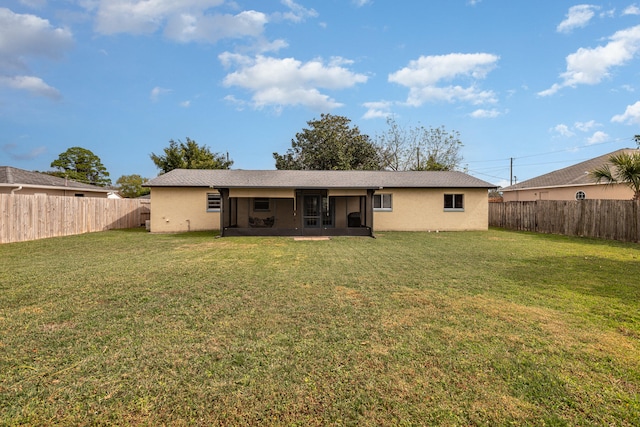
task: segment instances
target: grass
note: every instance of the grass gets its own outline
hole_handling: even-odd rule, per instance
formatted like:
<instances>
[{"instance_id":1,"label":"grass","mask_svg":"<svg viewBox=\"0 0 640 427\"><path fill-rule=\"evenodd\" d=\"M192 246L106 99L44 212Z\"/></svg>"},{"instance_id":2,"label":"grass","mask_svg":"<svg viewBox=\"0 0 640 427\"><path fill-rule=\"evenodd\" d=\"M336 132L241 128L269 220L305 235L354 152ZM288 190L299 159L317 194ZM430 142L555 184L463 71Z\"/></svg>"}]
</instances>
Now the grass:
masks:
<instances>
[{"instance_id":1,"label":"grass","mask_svg":"<svg viewBox=\"0 0 640 427\"><path fill-rule=\"evenodd\" d=\"M377 238L337 238L327 241L296 241L286 238L215 238L214 232L156 236L137 229L0 245L0 425L475 425L597 425L631 426L640 424L640 246L633 244L502 231L446 233L380 233Z\"/></svg>"}]
</instances>

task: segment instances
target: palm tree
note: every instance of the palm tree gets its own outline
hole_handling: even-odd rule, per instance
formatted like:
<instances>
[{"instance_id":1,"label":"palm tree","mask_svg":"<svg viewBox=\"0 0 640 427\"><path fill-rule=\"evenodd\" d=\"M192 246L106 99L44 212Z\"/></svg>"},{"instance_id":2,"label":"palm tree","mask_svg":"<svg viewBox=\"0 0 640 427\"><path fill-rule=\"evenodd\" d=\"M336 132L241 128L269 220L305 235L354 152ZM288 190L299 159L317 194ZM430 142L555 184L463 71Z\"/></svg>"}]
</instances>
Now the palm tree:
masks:
<instances>
[{"instance_id":1,"label":"palm tree","mask_svg":"<svg viewBox=\"0 0 640 427\"><path fill-rule=\"evenodd\" d=\"M640 152L628 153L630 152L623 152L609 157L608 162L601 167L591 171L591 175L599 184L602 180L607 185L622 183L630 187L634 193L633 200L640 201Z\"/></svg>"}]
</instances>

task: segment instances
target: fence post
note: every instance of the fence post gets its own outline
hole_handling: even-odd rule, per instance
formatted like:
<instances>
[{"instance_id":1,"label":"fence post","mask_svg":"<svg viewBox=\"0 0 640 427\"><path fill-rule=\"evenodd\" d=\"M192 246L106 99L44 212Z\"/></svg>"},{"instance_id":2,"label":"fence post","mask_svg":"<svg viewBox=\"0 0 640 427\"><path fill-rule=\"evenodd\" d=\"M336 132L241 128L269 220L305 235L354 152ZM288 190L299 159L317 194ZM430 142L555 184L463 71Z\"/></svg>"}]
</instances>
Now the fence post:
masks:
<instances>
[{"instance_id":1,"label":"fence post","mask_svg":"<svg viewBox=\"0 0 640 427\"><path fill-rule=\"evenodd\" d=\"M635 229L633 235L634 240L633 241L637 243L640 242L640 198L636 198L634 201L633 206L633 218L635 219L634 223Z\"/></svg>"}]
</instances>

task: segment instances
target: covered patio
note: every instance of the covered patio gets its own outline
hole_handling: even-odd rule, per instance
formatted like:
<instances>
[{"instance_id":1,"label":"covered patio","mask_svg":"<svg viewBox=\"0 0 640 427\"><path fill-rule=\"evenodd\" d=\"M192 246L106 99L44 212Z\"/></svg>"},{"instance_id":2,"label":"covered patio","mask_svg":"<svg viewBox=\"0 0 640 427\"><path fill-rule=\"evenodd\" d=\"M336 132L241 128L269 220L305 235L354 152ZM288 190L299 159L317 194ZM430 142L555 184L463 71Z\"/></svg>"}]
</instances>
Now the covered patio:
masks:
<instances>
[{"instance_id":1,"label":"covered patio","mask_svg":"<svg viewBox=\"0 0 640 427\"><path fill-rule=\"evenodd\" d=\"M356 188L241 188L216 187L221 196L220 231L223 236L373 236L373 189Z\"/></svg>"}]
</instances>

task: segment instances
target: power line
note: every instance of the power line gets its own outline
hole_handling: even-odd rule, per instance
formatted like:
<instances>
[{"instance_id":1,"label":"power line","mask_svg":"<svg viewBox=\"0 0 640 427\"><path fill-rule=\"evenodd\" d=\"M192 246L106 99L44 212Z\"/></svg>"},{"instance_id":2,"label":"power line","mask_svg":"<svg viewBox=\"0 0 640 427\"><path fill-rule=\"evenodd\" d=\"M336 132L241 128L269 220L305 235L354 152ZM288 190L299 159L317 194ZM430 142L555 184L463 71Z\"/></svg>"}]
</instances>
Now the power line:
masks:
<instances>
[{"instance_id":1,"label":"power line","mask_svg":"<svg viewBox=\"0 0 640 427\"><path fill-rule=\"evenodd\" d=\"M467 161L466 164L473 163L485 163L504 162L509 161L509 179L510 185L513 185L513 172L514 160L518 160L555 154L566 152L576 151L584 148L588 148L596 146L615 143L623 141L632 141L637 143L638 141L635 135L634 137L621 138L590 144L586 144L581 146L541 153L518 157L514 157L482 161ZM547 165L561 163L567 163L570 161L564 160L562 161L553 161L541 163L519 164L518 167ZM473 173L497 179L506 180L505 178L496 176L481 172L478 170L469 171ZM479 170L501 170L502 168L482 168ZM589 159L574 159L570 162L579 162Z\"/></svg>"},{"instance_id":2,"label":"power line","mask_svg":"<svg viewBox=\"0 0 640 427\"><path fill-rule=\"evenodd\" d=\"M623 141L635 141L635 137L628 137L624 138L619 138L615 139L591 144L587 144L580 146L568 148L560 150L556 150L542 153L534 154L524 156L495 159L491 160L465 161L465 163L484 163L499 162L510 161L511 159L516 160L555 154L566 152L576 151L584 148L588 148L597 146L602 145L615 143Z\"/></svg>"}]
</instances>

